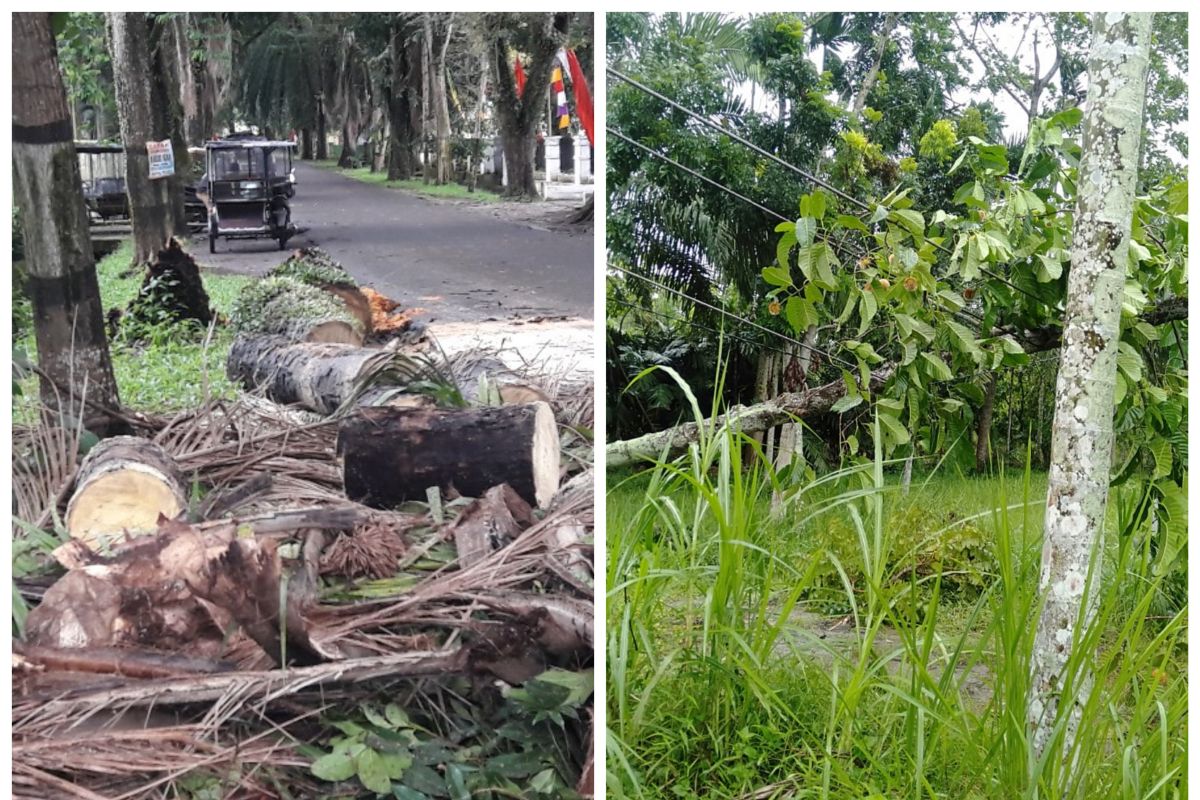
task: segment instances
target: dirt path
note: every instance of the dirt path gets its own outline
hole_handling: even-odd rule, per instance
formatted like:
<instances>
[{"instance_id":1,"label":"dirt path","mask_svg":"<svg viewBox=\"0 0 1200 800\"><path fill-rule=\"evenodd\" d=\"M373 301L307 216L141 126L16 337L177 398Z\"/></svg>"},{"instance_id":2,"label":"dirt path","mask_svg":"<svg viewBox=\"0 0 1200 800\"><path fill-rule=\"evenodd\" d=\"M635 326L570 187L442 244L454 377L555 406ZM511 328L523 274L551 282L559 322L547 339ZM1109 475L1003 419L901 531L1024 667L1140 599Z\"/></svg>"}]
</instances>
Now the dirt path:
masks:
<instances>
[{"instance_id":1,"label":"dirt path","mask_svg":"<svg viewBox=\"0 0 1200 800\"><path fill-rule=\"evenodd\" d=\"M363 183L330 171L297 163L298 188L293 204L293 221L307 230L289 242L289 248L317 244L342 263L362 285L370 286L410 307L423 307L425 322L462 322L566 315L591 320L593 315L593 240L590 230L574 235L551 223L557 208L515 209L425 199L409 193ZM204 265L223 272L260 275L281 261L280 254L273 240L219 241L217 255L208 255L206 239L192 248Z\"/></svg>"}]
</instances>

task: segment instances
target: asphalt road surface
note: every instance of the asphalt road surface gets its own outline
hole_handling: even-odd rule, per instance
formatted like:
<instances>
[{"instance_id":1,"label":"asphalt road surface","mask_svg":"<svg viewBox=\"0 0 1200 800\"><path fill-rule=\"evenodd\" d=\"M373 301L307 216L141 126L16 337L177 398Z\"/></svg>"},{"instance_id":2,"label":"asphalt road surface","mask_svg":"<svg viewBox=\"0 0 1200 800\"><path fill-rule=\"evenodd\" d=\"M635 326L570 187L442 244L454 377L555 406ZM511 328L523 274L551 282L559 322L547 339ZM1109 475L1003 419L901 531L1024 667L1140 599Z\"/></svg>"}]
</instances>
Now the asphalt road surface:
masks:
<instances>
[{"instance_id":1,"label":"asphalt road surface","mask_svg":"<svg viewBox=\"0 0 1200 800\"><path fill-rule=\"evenodd\" d=\"M425 321L475 321L557 315L593 318L594 253L592 235L540 229L489 215L482 209L451 202L429 200L404 192L360 182L331 171L296 162L297 192L292 201L292 221L306 231L288 241L288 250L317 244L343 264L361 285L370 286L407 307L422 307ZM217 271L261 276L285 257L274 240L218 240L216 255L209 255L206 237L193 247L201 263Z\"/></svg>"}]
</instances>

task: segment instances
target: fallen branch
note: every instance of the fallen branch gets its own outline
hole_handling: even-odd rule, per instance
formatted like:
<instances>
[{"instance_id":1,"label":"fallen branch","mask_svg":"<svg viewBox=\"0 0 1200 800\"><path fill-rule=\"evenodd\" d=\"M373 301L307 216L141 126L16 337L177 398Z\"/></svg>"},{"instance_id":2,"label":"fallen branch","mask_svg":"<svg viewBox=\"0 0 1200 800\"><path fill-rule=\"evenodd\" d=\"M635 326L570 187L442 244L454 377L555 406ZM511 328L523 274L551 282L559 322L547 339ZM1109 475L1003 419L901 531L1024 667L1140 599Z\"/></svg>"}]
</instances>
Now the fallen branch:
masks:
<instances>
[{"instance_id":1,"label":"fallen branch","mask_svg":"<svg viewBox=\"0 0 1200 800\"><path fill-rule=\"evenodd\" d=\"M732 406L726 414L703 422L703 430L712 431L726 426L744 433L753 433L769 429L777 425L828 411L846 392L846 383L840 378L833 382L800 392L786 393L768 401L750 406ZM700 439L702 428L698 423L692 422L629 440L614 442L606 446L606 468L620 467L641 461L653 460L683 449ZM887 364L871 374L870 387L873 391L881 389L895 370L894 364Z\"/></svg>"},{"instance_id":2,"label":"fallen branch","mask_svg":"<svg viewBox=\"0 0 1200 800\"><path fill-rule=\"evenodd\" d=\"M256 701L268 704L314 686L336 683L350 683L379 678L420 677L463 672L465 668L464 649L437 651L412 652L356 659L281 670L235 672L165 680L114 687L109 686L93 689L78 689L50 699L32 697L14 702L13 717L14 730L33 715L42 716L58 713L73 715L90 710L102 710L125 706L170 705L211 702L234 695L242 705Z\"/></svg>"}]
</instances>

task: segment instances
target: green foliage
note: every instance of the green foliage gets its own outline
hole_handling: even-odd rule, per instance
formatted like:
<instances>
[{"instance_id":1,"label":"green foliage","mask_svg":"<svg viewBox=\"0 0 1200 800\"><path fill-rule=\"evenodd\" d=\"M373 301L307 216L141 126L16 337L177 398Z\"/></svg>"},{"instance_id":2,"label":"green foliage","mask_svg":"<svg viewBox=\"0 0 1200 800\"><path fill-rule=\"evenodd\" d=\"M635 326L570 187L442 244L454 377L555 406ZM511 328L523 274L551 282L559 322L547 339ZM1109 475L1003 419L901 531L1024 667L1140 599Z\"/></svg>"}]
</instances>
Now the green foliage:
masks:
<instances>
[{"instance_id":1,"label":"green foliage","mask_svg":"<svg viewBox=\"0 0 1200 800\"><path fill-rule=\"evenodd\" d=\"M122 335L110 342L110 353L122 403L129 409L159 412L194 408L209 398L233 398L238 388L225 376L225 358L234 333L227 325L217 325L211 336L181 337L177 325L160 327L150 326L138 338ZM126 307L140 291L141 275L128 269L133 253L132 243L125 242L118 250L102 259L97 265L102 307L110 310ZM214 309L226 314L241 288L252 283L253 279L240 276L205 275L205 285ZM20 399L13 407L13 420L30 421L38 394L36 377L25 375L20 382ZM35 354L36 347L31 330L14 339L14 346Z\"/></svg>"},{"instance_id":2,"label":"green foliage","mask_svg":"<svg viewBox=\"0 0 1200 800\"><path fill-rule=\"evenodd\" d=\"M240 292L231 309L229 316L230 324L236 331L285 334L299 332L314 321L346 321L357 328L361 327L338 299L323 290L289 276L275 276L249 283Z\"/></svg>"},{"instance_id":3,"label":"green foliage","mask_svg":"<svg viewBox=\"0 0 1200 800\"><path fill-rule=\"evenodd\" d=\"M1187 751L1186 604L1148 621L1148 609L1166 585L1148 548L1117 534L1122 515L1111 509L1102 587L1094 626L1082 632L1069 669L1089 669L1098 687L1080 707L1077 761L1056 750L1044 761L1031 762L1025 725L1045 478L1026 471L1016 479L973 480L936 473L917 480L906 498L893 484L879 448L865 461L819 477L809 470L774 471L750 438L727 429L707 430L689 454L610 484L607 507L609 793L620 797L742 797L762 789L821 798L1097 796L1136 799L1165 788L1167 797L1185 796ZM817 599L846 615L830 619L808 611ZM1070 764L1075 794L1058 793L1064 764ZM781 496L780 510L771 512L772 493Z\"/></svg>"},{"instance_id":4,"label":"green foliage","mask_svg":"<svg viewBox=\"0 0 1200 800\"><path fill-rule=\"evenodd\" d=\"M920 155L941 164L949 159L958 142L958 132L954 121L944 119L936 122L921 138L919 144Z\"/></svg>"},{"instance_id":5,"label":"green foliage","mask_svg":"<svg viewBox=\"0 0 1200 800\"><path fill-rule=\"evenodd\" d=\"M412 800L424 798L497 798L515 796L558 798L577 798L570 780L579 766L568 762L564 746L576 747L585 733L577 712L591 695L593 680L591 671L550 670L506 692L507 698L492 708L475 707L447 692L445 705L433 717L398 702L359 705L351 714L331 716L326 723L339 732L330 739L328 749L307 747L313 777L331 783L355 782L372 796L391 796Z\"/></svg>"},{"instance_id":6,"label":"green foliage","mask_svg":"<svg viewBox=\"0 0 1200 800\"><path fill-rule=\"evenodd\" d=\"M332 259L325 251L318 247L310 247L296 252L285 261L268 272L267 277L282 277L291 278L308 285L318 287L333 286L354 288L358 285L341 264Z\"/></svg>"}]
</instances>

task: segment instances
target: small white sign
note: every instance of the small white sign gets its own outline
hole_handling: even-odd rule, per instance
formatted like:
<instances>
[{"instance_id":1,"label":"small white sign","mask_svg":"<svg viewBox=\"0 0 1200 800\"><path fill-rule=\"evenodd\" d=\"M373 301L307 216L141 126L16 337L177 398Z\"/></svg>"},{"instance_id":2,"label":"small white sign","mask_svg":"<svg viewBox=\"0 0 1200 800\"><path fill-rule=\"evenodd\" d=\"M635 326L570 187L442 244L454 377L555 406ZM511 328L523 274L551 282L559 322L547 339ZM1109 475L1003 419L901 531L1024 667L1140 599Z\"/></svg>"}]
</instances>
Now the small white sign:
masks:
<instances>
[{"instance_id":1,"label":"small white sign","mask_svg":"<svg viewBox=\"0 0 1200 800\"><path fill-rule=\"evenodd\" d=\"M149 159L149 176L151 180L175 175L173 150L170 139L159 142L147 142L146 146Z\"/></svg>"}]
</instances>

